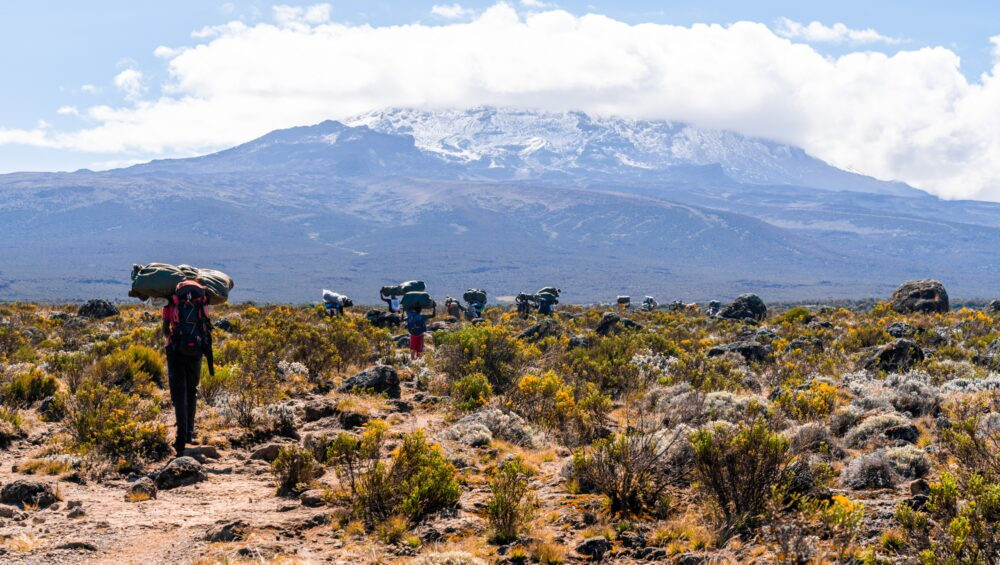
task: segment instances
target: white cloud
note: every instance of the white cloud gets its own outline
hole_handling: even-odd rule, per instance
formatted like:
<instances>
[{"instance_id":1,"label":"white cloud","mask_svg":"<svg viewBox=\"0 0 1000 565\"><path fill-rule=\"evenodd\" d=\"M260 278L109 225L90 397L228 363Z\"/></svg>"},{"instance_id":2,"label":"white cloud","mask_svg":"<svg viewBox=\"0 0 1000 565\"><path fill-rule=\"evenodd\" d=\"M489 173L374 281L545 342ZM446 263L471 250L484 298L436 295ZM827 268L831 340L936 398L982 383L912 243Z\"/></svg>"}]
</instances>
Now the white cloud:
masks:
<instances>
[{"instance_id":1,"label":"white cloud","mask_svg":"<svg viewBox=\"0 0 1000 565\"><path fill-rule=\"evenodd\" d=\"M331 13L331 4L317 4L311 6L305 7L282 5L274 6L272 9L275 20L280 26L292 27L316 25L326 23L330 21Z\"/></svg>"},{"instance_id":2,"label":"white cloud","mask_svg":"<svg viewBox=\"0 0 1000 565\"><path fill-rule=\"evenodd\" d=\"M520 4L525 7L533 9L537 9L552 8L556 6L554 3L550 3L539 0L520 0ZM593 7L588 8L593 10Z\"/></svg>"},{"instance_id":3,"label":"white cloud","mask_svg":"<svg viewBox=\"0 0 1000 565\"><path fill-rule=\"evenodd\" d=\"M631 25L600 15L575 16L555 9L525 16L502 2L463 24L380 26L337 24L304 8L293 17L275 14L277 23L221 26L214 34L177 51L167 60L169 81L156 86L165 94L156 99L136 99L121 107L98 106L81 110L89 125L79 130L0 130L0 141L109 154L109 158L124 159L140 154L189 155L234 145L273 130L393 106L437 108L487 104L686 121L702 127L729 129L796 145L837 166L886 179L901 179L946 197L1000 198L1000 65L973 82L962 75L957 54L943 47L904 50L892 55L863 51L830 58L805 44L781 37L764 24L750 22L686 27L654 24ZM1000 35L992 41L1000 50Z\"/></svg>"},{"instance_id":4,"label":"white cloud","mask_svg":"<svg viewBox=\"0 0 1000 565\"><path fill-rule=\"evenodd\" d=\"M116 87L122 92L127 100L132 101L138 101L142 96L145 91L143 72L133 69L126 69L114 77L113 82Z\"/></svg>"},{"instance_id":5,"label":"white cloud","mask_svg":"<svg viewBox=\"0 0 1000 565\"><path fill-rule=\"evenodd\" d=\"M883 35L871 28L861 29L852 29L841 23L835 23L831 27L815 20L806 25L787 18L779 18L776 27L776 33L790 39L801 39L808 42L819 43L846 43L857 44L874 43L899 44L901 40Z\"/></svg>"},{"instance_id":6,"label":"white cloud","mask_svg":"<svg viewBox=\"0 0 1000 565\"><path fill-rule=\"evenodd\" d=\"M62 115L70 115L77 116L79 115L79 111L76 107L67 105L68 106L63 106L57 109L57 114Z\"/></svg>"},{"instance_id":7,"label":"white cloud","mask_svg":"<svg viewBox=\"0 0 1000 565\"><path fill-rule=\"evenodd\" d=\"M431 9L431 14L446 19L459 19L471 16L475 14L475 11L471 9L465 8L459 4L455 3L450 5L433 5Z\"/></svg>"},{"instance_id":8,"label":"white cloud","mask_svg":"<svg viewBox=\"0 0 1000 565\"><path fill-rule=\"evenodd\" d=\"M96 85L90 84L85 84L81 86L81 91L85 93L92 94L99 92L101 90Z\"/></svg>"}]
</instances>

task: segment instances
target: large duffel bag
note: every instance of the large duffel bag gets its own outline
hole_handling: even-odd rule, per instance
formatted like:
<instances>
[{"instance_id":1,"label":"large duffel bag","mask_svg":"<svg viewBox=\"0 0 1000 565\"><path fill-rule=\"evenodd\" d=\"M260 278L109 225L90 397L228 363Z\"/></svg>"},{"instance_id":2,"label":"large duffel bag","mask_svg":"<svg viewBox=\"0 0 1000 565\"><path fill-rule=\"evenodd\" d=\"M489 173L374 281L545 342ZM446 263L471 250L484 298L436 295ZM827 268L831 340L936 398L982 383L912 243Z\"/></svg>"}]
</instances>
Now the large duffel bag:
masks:
<instances>
[{"instance_id":1,"label":"large duffel bag","mask_svg":"<svg viewBox=\"0 0 1000 565\"><path fill-rule=\"evenodd\" d=\"M487 293L480 289L468 289L463 295L463 299L468 303L485 303L487 300Z\"/></svg>"},{"instance_id":2,"label":"large duffel bag","mask_svg":"<svg viewBox=\"0 0 1000 565\"><path fill-rule=\"evenodd\" d=\"M132 285L128 295L143 300L151 298L167 298L173 294L177 284L195 277L196 273L186 273L177 266L160 263L151 263L147 265L133 265L131 277Z\"/></svg>"},{"instance_id":3,"label":"large duffel bag","mask_svg":"<svg viewBox=\"0 0 1000 565\"><path fill-rule=\"evenodd\" d=\"M234 286L233 279L221 271L210 269L197 269L197 275L195 279L205 286L208 296L208 304L213 305L223 304L228 301L229 293Z\"/></svg>"},{"instance_id":4,"label":"large duffel bag","mask_svg":"<svg viewBox=\"0 0 1000 565\"><path fill-rule=\"evenodd\" d=\"M401 303L401 307L405 310L429 309L434 306L434 302L428 293L424 292L410 292L402 296Z\"/></svg>"},{"instance_id":5,"label":"large duffel bag","mask_svg":"<svg viewBox=\"0 0 1000 565\"><path fill-rule=\"evenodd\" d=\"M404 295L408 293L417 292L424 292L426 289L425 283L422 281L415 280L413 281L408 281L404 282L399 285L401 293Z\"/></svg>"},{"instance_id":6,"label":"large duffel bag","mask_svg":"<svg viewBox=\"0 0 1000 565\"><path fill-rule=\"evenodd\" d=\"M389 285L383 286L380 290L380 295L383 297L387 297L400 296L404 294L401 289L400 285Z\"/></svg>"},{"instance_id":7,"label":"large duffel bag","mask_svg":"<svg viewBox=\"0 0 1000 565\"><path fill-rule=\"evenodd\" d=\"M536 293L537 295L546 294L552 295L557 297L561 294L561 290L557 288L549 286L551 287L545 287L541 289Z\"/></svg>"},{"instance_id":8,"label":"large duffel bag","mask_svg":"<svg viewBox=\"0 0 1000 565\"><path fill-rule=\"evenodd\" d=\"M536 293L535 298L537 302L543 302L554 305L558 303L558 299L556 295L551 293L545 292L541 292L537 294Z\"/></svg>"},{"instance_id":9,"label":"large duffel bag","mask_svg":"<svg viewBox=\"0 0 1000 565\"><path fill-rule=\"evenodd\" d=\"M229 292L234 286L232 278L220 271L209 269L199 269L186 265L180 265L176 266L162 263L152 263L145 265L133 265L132 276L132 286L128 294L141 300L146 300L150 298L166 298L173 295L177 284L186 280L196 280L205 286L208 296L209 304L216 305L224 303L228 300Z\"/></svg>"},{"instance_id":10,"label":"large duffel bag","mask_svg":"<svg viewBox=\"0 0 1000 565\"><path fill-rule=\"evenodd\" d=\"M630 303L630 296L620 295L618 296L617 297L617 304L620 305L629 305Z\"/></svg>"}]
</instances>

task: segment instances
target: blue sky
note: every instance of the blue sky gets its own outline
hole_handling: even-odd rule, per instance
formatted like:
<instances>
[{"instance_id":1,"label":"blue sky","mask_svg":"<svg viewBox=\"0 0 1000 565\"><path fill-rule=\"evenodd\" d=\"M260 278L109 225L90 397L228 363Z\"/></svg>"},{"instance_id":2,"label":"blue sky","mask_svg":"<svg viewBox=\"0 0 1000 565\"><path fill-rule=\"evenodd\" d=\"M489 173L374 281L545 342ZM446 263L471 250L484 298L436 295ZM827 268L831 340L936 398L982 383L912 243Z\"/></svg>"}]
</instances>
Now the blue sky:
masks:
<instances>
[{"instance_id":1,"label":"blue sky","mask_svg":"<svg viewBox=\"0 0 1000 565\"><path fill-rule=\"evenodd\" d=\"M382 92L359 91L337 102L338 84L317 87L316 97L332 101L329 110L297 95L276 87L269 99L306 107L310 111L276 113L245 127L234 127L230 136L200 136L162 130L163 146L149 139L162 131L137 108L160 101L204 98L204 105L231 103L227 86L206 86L203 68L170 50L154 53L159 47L219 49L228 35L253 42L242 29L195 37L197 30L239 20L252 30L276 23L275 3L303 8L291 26L295 32L310 33L317 26L335 22L357 32L415 23L441 28L472 22L497 5L496 1L381 2L335 1L327 5L322 18L311 20L305 10L317 3L177 0L170 2L42 2L6 1L0 4L0 73L5 77L0 112L0 173L21 170L70 170L82 167L103 167L156 157L196 154L219 148L268 128L300 125L296 122L341 117L339 109L365 109L356 102L366 94L374 101L396 101ZM576 17L592 12L629 27L648 22L688 28L697 23L728 25L743 21L759 23L829 61L855 53L919 52L924 47L939 47L961 59L961 67L954 66L968 84L942 86L955 91L943 109L957 106L967 90L974 90L995 63L993 37L1000 35L1000 2L943 2L639 1L602 2L511 0L508 5L525 21L535 13L563 10ZM718 120L676 102L671 109L643 108L643 117L681 119L796 143L835 164L884 178L900 178L947 195L978 196L948 192L947 180L917 166L927 156L910 154L936 145L929 141L920 147L874 146L866 151L886 152L885 163L869 163L867 158L816 140L840 133L829 129L811 130L802 124L812 117L772 117L799 124L786 130L759 124L769 120L767 104L755 109L756 120L737 110L721 112ZM838 22L855 31L871 30L884 40L829 40L788 32L787 20L805 25L815 21L830 29ZM400 100L412 104L456 105L507 100L504 96L452 98L431 92ZM900 125L896 137L912 136L915 128L930 135L955 137L954 131L938 132L952 117L942 114L938 123ZM540 87L513 101L550 108L552 95ZM205 119L177 108L177 128L196 128ZM615 110L614 100L581 99L575 103L589 111L607 107ZM1000 165L995 176L975 180L978 191L999 191ZM948 64L923 51L928 60L892 68L926 69ZM109 121L130 126L81 138L74 132L104 127ZM762 57L774 57L776 66L786 57L779 51L761 49ZM958 162L962 167L983 166L964 152ZM971 107L991 107L994 97L967 103ZM913 112L928 112L927 100L914 101ZM444 49L468 50L472 45L442 43ZM971 139L960 144L962 148L987 143ZM255 113L250 107L240 115L253 122ZM252 82L252 74L242 74L231 80ZM170 75L167 67L176 63L181 74ZM228 121L204 126L227 129ZM926 82L925 77L913 76L914 85ZM246 59L235 63L250 66L250 50ZM844 145L857 144L845 133Z\"/></svg>"}]
</instances>

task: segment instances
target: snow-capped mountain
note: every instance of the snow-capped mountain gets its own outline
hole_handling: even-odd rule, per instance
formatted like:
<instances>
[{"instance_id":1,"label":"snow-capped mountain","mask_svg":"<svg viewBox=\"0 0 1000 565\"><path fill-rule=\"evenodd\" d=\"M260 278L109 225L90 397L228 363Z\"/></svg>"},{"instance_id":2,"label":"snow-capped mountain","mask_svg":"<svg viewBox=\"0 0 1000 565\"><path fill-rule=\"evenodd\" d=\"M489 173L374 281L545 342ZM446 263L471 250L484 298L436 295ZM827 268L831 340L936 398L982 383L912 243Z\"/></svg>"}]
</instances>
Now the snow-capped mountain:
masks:
<instances>
[{"instance_id":1,"label":"snow-capped mountain","mask_svg":"<svg viewBox=\"0 0 1000 565\"><path fill-rule=\"evenodd\" d=\"M590 116L581 112L547 112L485 107L468 110L434 110L396 109L367 113L345 120L345 124L357 127L364 126L383 133L413 136L417 148L438 156L444 161L463 166L468 172L493 178L538 180L576 177L592 180L623 177L655 182L662 179L685 180L685 175L675 174L685 168L719 167L728 178L738 183L806 186L827 189L915 196L920 193L900 183L888 183L840 170L808 155L799 148L765 140L745 137L734 132L700 129L683 123Z\"/></svg>"}]
</instances>

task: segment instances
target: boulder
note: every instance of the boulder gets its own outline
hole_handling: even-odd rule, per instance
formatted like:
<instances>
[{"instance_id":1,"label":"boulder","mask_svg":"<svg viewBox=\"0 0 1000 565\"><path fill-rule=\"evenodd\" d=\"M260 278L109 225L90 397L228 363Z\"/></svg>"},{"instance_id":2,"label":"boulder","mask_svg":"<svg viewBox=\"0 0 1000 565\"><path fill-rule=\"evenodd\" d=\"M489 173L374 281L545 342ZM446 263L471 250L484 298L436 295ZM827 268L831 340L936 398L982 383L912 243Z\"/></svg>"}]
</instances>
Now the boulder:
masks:
<instances>
[{"instance_id":1,"label":"boulder","mask_svg":"<svg viewBox=\"0 0 1000 565\"><path fill-rule=\"evenodd\" d=\"M906 313L921 312L925 313L946 312L950 309L949 297L943 285L937 280L924 279L904 282L891 296L891 306L896 312Z\"/></svg>"},{"instance_id":2,"label":"boulder","mask_svg":"<svg viewBox=\"0 0 1000 565\"><path fill-rule=\"evenodd\" d=\"M318 490L312 489L303 492L300 494L299 499L303 506L310 507L318 507L326 505L322 493Z\"/></svg>"},{"instance_id":3,"label":"boulder","mask_svg":"<svg viewBox=\"0 0 1000 565\"><path fill-rule=\"evenodd\" d=\"M1000 312L1000 299L994 299L989 302L985 308L986 313L995 313Z\"/></svg>"},{"instance_id":4,"label":"boulder","mask_svg":"<svg viewBox=\"0 0 1000 565\"><path fill-rule=\"evenodd\" d=\"M574 335L569 338L568 348L571 349L582 347L588 347L590 344L590 340L586 336L582 335Z\"/></svg>"},{"instance_id":5,"label":"boulder","mask_svg":"<svg viewBox=\"0 0 1000 565\"><path fill-rule=\"evenodd\" d=\"M895 426L887 429L883 432L886 438L893 440L898 440L910 444L915 444L919 438L920 433L918 428L912 424L905 424L903 425Z\"/></svg>"},{"instance_id":6,"label":"boulder","mask_svg":"<svg viewBox=\"0 0 1000 565\"><path fill-rule=\"evenodd\" d=\"M595 330L598 335L606 336L613 334L617 334L626 329L632 329L641 330L643 326L628 318L624 318L613 312L606 312L603 316Z\"/></svg>"},{"instance_id":7,"label":"boulder","mask_svg":"<svg viewBox=\"0 0 1000 565\"><path fill-rule=\"evenodd\" d=\"M236 520L231 522L217 525L209 530L205 538L207 541L215 543L241 541L244 537L249 524L242 520Z\"/></svg>"},{"instance_id":8,"label":"boulder","mask_svg":"<svg viewBox=\"0 0 1000 565\"><path fill-rule=\"evenodd\" d=\"M379 365L362 371L345 380L339 388L339 392L369 392L379 394L385 394L390 398L400 398L401 394L399 377L397 371L393 367Z\"/></svg>"},{"instance_id":9,"label":"boulder","mask_svg":"<svg viewBox=\"0 0 1000 565\"><path fill-rule=\"evenodd\" d=\"M553 336L558 336L562 334L562 327L553 318L547 318L527 328L514 337L531 342L536 342L546 337Z\"/></svg>"},{"instance_id":10,"label":"boulder","mask_svg":"<svg viewBox=\"0 0 1000 565\"><path fill-rule=\"evenodd\" d=\"M157 499L158 490L154 481L148 477L142 477L127 488L125 499L130 500Z\"/></svg>"},{"instance_id":11,"label":"boulder","mask_svg":"<svg viewBox=\"0 0 1000 565\"><path fill-rule=\"evenodd\" d=\"M207 479L207 475L199 462L191 457L184 456L173 459L166 467L157 474L154 480L158 489L163 490L168 490L197 483Z\"/></svg>"},{"instance_id":12,"label":"boulder","mask_svg":"<svg viewBox=\"0 0 1000 565\"><path fill-rule=\"evenodd\" d=\"M250 460L258 460L268 462L273 462L277 457L283 445L273 443L260 447L250 454Z\"/></svg>"},{"instance_id":13,"label":"boulder","mask_svg":"<svg viewBox=\"0 0 1000 565\"><path fill-rule=\"evenodd\" d=\"M0 490L0 502L18 506L23 508L27 505L36 506L40 508L45 508L57 502L59 499L52 485L38 481L20 479L6 485Z\"/></svg>"},{"instance_id":14,"label":"boulder","mask_svg":"<svg viewBox=\"0 0 1000 565\"><path fill-rule=\"evenodd\" d=\"M901 338L880 347L874 356L865 363L865 369L889 372L904 372L908 370L916 363L924 359L923 351L916 342L905 338Z\"/></svg>"},{"instance_id":15,"label":"boulder","mask_svg":"<svg viewBox=\"0 0 1000 565\"><path fill-rule=\"evenodd\" d=\"M762 362L766 360L770 352L770 346L760 344L754 341L740 341L715 346L710 349L707 354L708 357L720 356L730 352L734 352L740 355L748 362Z\"/></svg>"},{"instance_id":16,"label":"boulder","mask_svg":"<svg viewBox=\"0 0 1000 565\"><path fill-rule=\"evenodd\" d=\"M312 422L335 415L337 411L336 404L332 399L326 398L318 398L306 402L303 407L304 412L303 417L303 422Z\"/></svg>"},{"instance_id":17,"label":"boulder","mask_svg":"<svg viewBox=\"0 0 1000 565\"><path fill-rule=\"evenodd\" d=\"M603 537L594 537L583 540L576 548L576 552L581 555L589 558L594 561L600 561L611 548L610 542Z\"/></svg>"},{"instance_id":18,"label":"boulder","mask_svg":"<svg viewBox=\"0 0 1000 565\"><path fill-rule=\"evenodd\" d=\"M118 315L119 311L117 307L105 300L101 299L94 299L87 302L78 309L78 316L93 319L101 319Z\"/></svg>"},{"instance_id":19,"label":"boulder","mask_svg":"<svg viewBox=\"0 0 1000 565\"><path fill-rule=\"evenodd\" d=\"M915 330L912 326L903 322L895 322L886 327L886 331L889 335L895 338L913 337Z\"/></svg>"},{"instance_id":20,"label":"boulder","mask_svg":"<svg viewBox=\"0 0 1000 565\"><path fill-rule=\"evenodd\" d=\"M761 297L750 293L741 295L729 305L722 309L719 315L724 318L740 320L748 319L752 319L756 321L761 321L765 319L767 315L767 308Z\"/></svg>"},{"instance_id":21,"label":"boulder","mask_svg":"<svg viewBox=\"0 0 1000 565\"><path fill-rule=\"evenodd\" d=\"M989 344L985 353L975 356L975 361L980 364L994 370L1000 369L1000 338L997 338Z\"/></svg>"},{"instance_id":22,"label":"boulder","mask_svg":"<svg viewBox=\"0 0 1000 565\"><path fill-rule=\"evenodd\" d=\"M920 495L929 496L931 490L928 481L922 478L921 479L917 479L911 482L909 485L911 496L916 496Z\"/></svg>"},{"instance_id":23,"label":"boulder","mask_svg":"<svg viewBox=\"0 0 1000 565\"><path fill-rule=\"evenodd\" d=\"M213 322L213 327L228 333L233 331L233 325L230 319L225 317L221 317Z\"/></svg>"}]
</instances>

